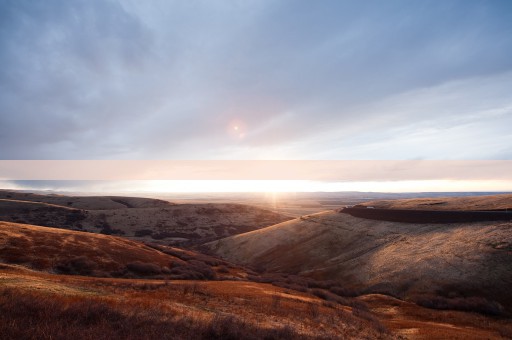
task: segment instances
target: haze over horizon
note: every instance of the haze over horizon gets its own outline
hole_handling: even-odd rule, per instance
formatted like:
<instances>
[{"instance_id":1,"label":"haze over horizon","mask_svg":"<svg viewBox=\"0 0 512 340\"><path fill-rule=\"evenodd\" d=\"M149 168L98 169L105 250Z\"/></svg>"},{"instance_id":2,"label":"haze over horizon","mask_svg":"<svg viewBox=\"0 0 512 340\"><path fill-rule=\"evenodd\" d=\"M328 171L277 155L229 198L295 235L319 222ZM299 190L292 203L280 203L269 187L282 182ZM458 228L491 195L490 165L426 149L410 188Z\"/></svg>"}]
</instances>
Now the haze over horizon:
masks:
<instances>
[{"instance_id":1,"label":"haze over horizon","mask_svg":"<svg viewBox=\"0 0 512 340\"><path fill-rule=\"evenodd\" d=\"M512 3L508 1L330 1L152 1L5 1L0 1L0 160L369 160L512 160L512 94ZM512 190L512 179L469 179L463 176L442 184L419 178L425 190L436 188L497 191ZM395 188L406 191L419 186L406 178L387 181L354 181L348 188ZM341 182L324 182L308 187L314 191L329 185L339 188ZM7 185L19 185L0 175Z\"/></svg>"}]
</instances>

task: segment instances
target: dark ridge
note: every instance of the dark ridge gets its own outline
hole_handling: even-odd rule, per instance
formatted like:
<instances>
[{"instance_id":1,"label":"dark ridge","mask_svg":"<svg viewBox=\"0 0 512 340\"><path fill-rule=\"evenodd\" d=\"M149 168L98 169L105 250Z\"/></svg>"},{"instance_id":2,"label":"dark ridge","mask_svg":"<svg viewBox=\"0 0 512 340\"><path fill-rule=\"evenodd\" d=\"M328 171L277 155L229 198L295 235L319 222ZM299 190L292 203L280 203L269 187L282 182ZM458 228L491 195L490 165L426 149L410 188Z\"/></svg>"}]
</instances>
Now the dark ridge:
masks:
<instances>
[{"instance_id":1,"label":"dark ridge","mask_svg":"<svg viewBox=\"0 0 512 340\"><path fill-rule=\"evenodd\" d=\"M413 223L455 223L468 222L491 221L512 221L512 211L450 211L428 210L387 209L355 207L345 207L338 212L342 213L346 213L355 217L377 220L396 222Z\"/></svg>"}]
</instances>

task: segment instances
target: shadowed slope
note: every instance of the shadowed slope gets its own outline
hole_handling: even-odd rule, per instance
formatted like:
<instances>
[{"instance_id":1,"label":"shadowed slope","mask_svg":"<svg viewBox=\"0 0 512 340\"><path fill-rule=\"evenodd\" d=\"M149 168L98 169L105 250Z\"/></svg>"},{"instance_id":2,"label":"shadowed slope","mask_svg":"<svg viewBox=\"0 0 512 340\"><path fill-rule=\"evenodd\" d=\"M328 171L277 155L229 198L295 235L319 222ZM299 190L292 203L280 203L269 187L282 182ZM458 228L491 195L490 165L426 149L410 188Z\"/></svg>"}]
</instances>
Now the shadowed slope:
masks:
<instances>
[{"instance_id":1,"label":"shadowed slope","mask_svg":"<svg viewBox=\"0 0 512 340\"><path fill-rule=\"evenodd\" d=\"M78 209L97 210L106 210L132 208L160 208L167 207L174 204L167 201L151 198L131 197L109 196L72 196L52 194L46 195L5 190L0 190L0 199L5 199L46 203L51 204L70 207Z\"/></svg>"},{"instance_id":2,"label":"shadowed slope","mask_svg":"<svg viewBox=\"0 0 512 340\"><path fill-rule=\"evenodd\" d=\"M202 254L176 248L155 245L150 247L120 238L56 229L0 222L0 259L11 264L0 264L0 333L5 339L70 338L110 339L115 338L151 339L156 337L174 339L204 338L235 339L287 339L291 338L312 339L330 339L337 338L358 339L395 338L399 335L420 339L439 338L452 338L457 339L480 338L495 339L512 334L507 320L498 320L468 313L433 311L384 296L370 295L354 299L343 298L323 289L307 289L299 291L267 284L244 281L240 275L236 281L224 281L242 270L229 265L216 273L225 273L222 281L185 281L121 278L98 278L83 276L51 274L54 268L45 269L50 272L32 270L40 259L46 259L53 263L63 260L74 260L73 256L84 258L104 269L109 269L108 264L123 264L131 260L139 261L133 270L148 269L172 261L171 270L189 265L208 264L214 269L223 262ZM380 323L380 318L391 331L390 335ZM144 277L149 273L136 272Z\"/></svg>"},{"instance_id":3,"label":"shadowed slope","mask_svg":"<svg viewBox=\"0 0 512 340\"><path fill-rule=\"evenodd\" d=\"M210 243L209 247L218 255L231 261L275 271L280 271L307 275L315 278L340 280L344 286L364 292L378 292L417 300L419 296L442 295L457 297L475 296L497 301L511 310L512 306L512 294L508 288L512 285L512 223L486 222L459 224L415 224L368 220L332 211L312 215L249 233L238 235Z\"/></svg>"},{"instance_id":4,"label":"shadowed slope","mask_svg":"<svg viewBox=\"0 0 512 340\"><path fill-rule=\"evenodd\" d=\"M158 242L164 244L198 244L241 233L254 230L287 220L292 218L268 210L246 205L229 203L207 204L173 204L166 201L145 198L123 197L86 197L51 195L40 195L0 190L0 220L75 230L80 230L111 235L119 235L147 242Z\"/></svg>"}]
</instances>

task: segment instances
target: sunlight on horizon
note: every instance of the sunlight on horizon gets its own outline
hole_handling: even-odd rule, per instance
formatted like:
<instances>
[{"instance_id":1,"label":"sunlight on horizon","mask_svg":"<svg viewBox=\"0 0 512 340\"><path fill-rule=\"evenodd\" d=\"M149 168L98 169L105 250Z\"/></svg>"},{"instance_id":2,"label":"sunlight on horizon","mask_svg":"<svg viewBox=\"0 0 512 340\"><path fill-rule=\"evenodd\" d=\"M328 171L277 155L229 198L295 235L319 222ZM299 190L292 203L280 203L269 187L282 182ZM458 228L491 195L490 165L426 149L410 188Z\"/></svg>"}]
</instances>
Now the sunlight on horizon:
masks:
<instances>
[{"instance_id":1,"label":"sunlight on horizon","mask_svg":"<svg viewBox=\"0 0 512 340\"><path fill-rule=\"evenodd\" d=\"M489 180L485 181L437 180L397 181L365 182L326 182L303 180L157 180L146 183L140 187L140 191L157 192L243 192L268 193L291 192L336 192L351 191L374 192L414 192L485 191L507 191L512 190L512 181Z\"/></svg>"},{"instance_id":2,"label":"sunlight on horizon","mask_svg":"<svg viewBox=\"0 0 512 340\"><path fill-rule=\"evenodd\" d=\"M272 195L278 193L323 192L374 192L403 193L426 192L512 192L512 180L415 180L393 181L357 181L335 182L304 180L116 180L94 181L39 181L27 181L28 183L5 181L0 181L1 188L9 190L38 190L105 193L235 193L264 193Z\"/></svg>"}]
</instances>

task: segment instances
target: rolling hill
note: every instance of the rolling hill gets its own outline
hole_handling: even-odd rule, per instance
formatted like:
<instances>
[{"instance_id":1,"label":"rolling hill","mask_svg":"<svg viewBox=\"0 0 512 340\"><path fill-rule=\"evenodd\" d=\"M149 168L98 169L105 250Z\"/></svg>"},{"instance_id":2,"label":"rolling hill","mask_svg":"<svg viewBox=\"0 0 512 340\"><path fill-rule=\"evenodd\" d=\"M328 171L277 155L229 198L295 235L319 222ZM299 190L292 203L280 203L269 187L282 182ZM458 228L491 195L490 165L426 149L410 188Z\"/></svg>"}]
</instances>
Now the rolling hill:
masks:
<instances>
[{"instance_id":1,"label":"rolling hill","mask_svg":"<svg viewBox=\"0 0 512 340\"><path fill-rule=\"evenodd\" d=\"M82 197L55 195L42 195L9 191L0 191L0 207L0 220L74 230L79 230L112 235L118 235L137 240L167 244L201 244L205 242L261 228L291 219L291 218L268 210L241 204L227 203L211 204L207 203L187 204L175 204L161 200L147 198L103 196L86 196Z\"/></svg>"},{"instance_id":2,"label":"rolling hill","mask_svg":"<svg viewBox=\"0 0 512 340\"><path fill-rule=\"evenodd\" d=\"M363 206L372 206L376 208L391 209L408 209L431 210L455 210L459 211L476 210L512 210L512 194L501 194L499 195L469 196L470 197L446 197L424 198L399 199L389 200L376 200L359 203Z\"/></svg>"},{"instance_id":3,"label":"rolling hill","mask_svg":"<svg viewBox=\"0 0 512 340\"><path fill-rule=\"evenodd\" d=\"M331 211L307 216L211 243L208 247L233 262L192 251L153 242L141 243L124 237L10 222L0 222L0 333L7 338L40 338L50 333L57 338L86 337L98 339L117 337L144 339L164 335L174 339L203 338L294 338L315 339L338 338L447 338L462 339L479 338L498 339L512 336L509 320L467 312L477 312L504 317L509 306L507 288L510 284L510 224L482 223L451 225L410 224L366 220ZM136 200L115 209L80 209L48 202L27 201L11 198L0 199L0 219L32 220L69 228L91 228L104 232L115 230L109 225L121 226L123 221L138 218L137 223L151 223L170 216L187 219L191 226L203 226L222 214L232 226L240 215L254 220L263 210L235 204L189 204L152 207L150 200L143 204L147 207L133 207ZM280 273L259 273L232 262L242 263ZM429 309L401 299L409 299L427 307L451 309L447 311ZM154 240L152 235L138 236L144 240ZM109 224L99 228L98 221ZM100 198L101 205L109 202Z\"/></svg>"},{"instance_id":4,"label":"rolling hill","mask_svg":"<svg viewBox=\"0 0 512 340\"><path fill-rule=\"evenodd\" d=\"M195 252L167 246L144 244L119 237L53 228L6 222L0 222L0 262L20 265L40 271L53 273L83 275L101 277L180 279L210 279L214 278L235 279L246 277L245 271L224 261Z\"/></svg>"},{"instance_id":5,"label":"rolling hill","mask_svg":"<svg viewBox=\"0 0 512 340\"><path fill-rule=\"evenodd\" d=\"M466 339L477 338L498 339L512 335L512 328L507 321L469 313L449 311L435 311L383 295L370 294L355 298L345 298L320 288L302 288L298 290L273 284L251 281L254 273L212 257L186 250L158 245L150 246L118 237L6 222L0 222L0 334L6 339L66 338L185 339L262 339L333 339L342 337L348 339L419 339L440 338ZM216 277L193 276L176 280L174 269L185 269L199 274L207 268L216 273ZM322 282L308 281L313 284L322 286ZM285 274L282 279L293 279Z\"/></svg>"},{"instance_id":6,"label":"rolling hill","mask_svg":"<svg viewBox=\"0 0 512 340\"><path fill-rule=\"evenodd\" d=\"M328 304L322 299L306 292L299 292L262 283L247 281L247 273L244 269L212 257L186 250L158 245L153 247L118 237L6 222L0 222L0 333L4 339L48 337L67 338L73 336L104 339L115 337L135 339L163 338L176 339L203 338L260 338L283 339L294 337L309 339L332 338L338 333L350 338L372 337L393 338L375 318L356 313L370 313L362 303L357 311L353 312L354 307L333 302Z\"/></svg>"},{"instance_id":7,"label":"rolling hill","mask_svg":"<svg viewBox=\"0 0 512 340\"><path fill-rule=\"evenodd\" d=\"M210 243L209 248L218 255L233 262L252 266L263 270L293 273L321 279L338 280L343 286L360 293L382 293L431 305L479 304L490 312L512 311L512 292L508 289L512 284L512 222L491 222L436 224L423 223L419 224L369 220L334 211L329 211L306 216L248 233L237 235ZM450 207L465 207L468 199L464 198L459 201L450 198ZM410 200L406 200L408 206L417 208L425 200L416 200L416 205ZM492 198L487 197L480 207L493 205ZM371 206L380 206L378 202L370 202ZM501 207L510 203L510 195L507 203L500 203ZM495 199L501 201L501 195Z\"/></svg>"}]
</instances>

